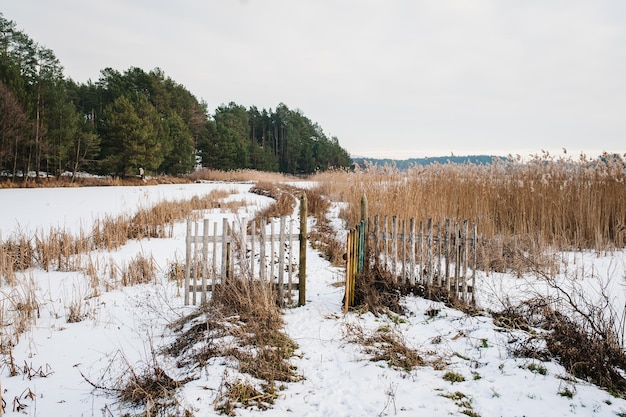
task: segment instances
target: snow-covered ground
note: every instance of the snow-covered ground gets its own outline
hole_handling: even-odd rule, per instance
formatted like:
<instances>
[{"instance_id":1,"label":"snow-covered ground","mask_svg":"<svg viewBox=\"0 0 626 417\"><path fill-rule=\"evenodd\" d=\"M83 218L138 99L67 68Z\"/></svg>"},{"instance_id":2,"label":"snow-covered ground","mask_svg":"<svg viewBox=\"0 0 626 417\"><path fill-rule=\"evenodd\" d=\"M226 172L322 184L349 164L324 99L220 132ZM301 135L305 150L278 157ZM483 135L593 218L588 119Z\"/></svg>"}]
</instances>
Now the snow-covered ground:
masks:
<instances>
[{"instance_id":1,"label":"snow-covered ground","mask_svg":"<svg viewBox=\"0 0 626 417\"><path fill-rule=\"evenodd\" d=\"M510 343L523 335L496 327L489 316L469 316L434 302L411 296L404 300L407 316L342 313L343 288L335 285L343 279L343 270L332 266L309 247L307 265L307 306L285 309L286 333L300 346L292 360L303 380L289 383L270 410L238 409L238 415L304 416L319 417L400 415L405 416L605 416L626 415L626 402L584 381L573 379L556 362L539 363L510 356ZM114 253L92 254L98 265L122 264L140 253L155 260L159 268L157 283L94 291L93 284L83 273L35 270L19 275L20 282L13 287L3 282L0 288L0 309L18 308L13 302L33 290L38 309L31 328L21 336L12 353L12 362L18 369L17 376L10 376L10 357L2 356L0 379L6 416L118 416L131 412L112 395L91 385L117 379L127 363L138 369L154 360L156 349L172 340L167 325L195 309L184 305L180 288L166 277L168 263L184 260L185 225L176 225L172 239L133 240ZM96 218L134 212L166 199L184 199L223 187L249 203L237 216L248 217L269 203L269 199L248 192L252 184L207 183L201 184L124 187L0 190L0 229L5 239L13 233L33 233L60 226L71 232L88 229ZM390 368L385 362L371 362L362 345L351 340L353 329L369 334L383 328L395 331L408 346L417 350L424 359L443 366L425 365L408 371ZM624 251L610 254L570 254L569 275L579 273L578 285L610 281L617 300L623 300ZM179 401L196 417L216 415L213 403L224 368L207 369L202 378L189 382L179 392ZM501 274L479 275L479 303L489 307L506 298L515 299L541 287L532 279L521 279ZM67 323L68 310L79 305L85 319L76 323ZM453 382L443 376L452 372L463 381ZM163 368L175 374L174 366L163 359ZM224 214L206 212L206 216L220 220ZM438 315L426 314L436 308Z\"/></svg>"}]
</instances>

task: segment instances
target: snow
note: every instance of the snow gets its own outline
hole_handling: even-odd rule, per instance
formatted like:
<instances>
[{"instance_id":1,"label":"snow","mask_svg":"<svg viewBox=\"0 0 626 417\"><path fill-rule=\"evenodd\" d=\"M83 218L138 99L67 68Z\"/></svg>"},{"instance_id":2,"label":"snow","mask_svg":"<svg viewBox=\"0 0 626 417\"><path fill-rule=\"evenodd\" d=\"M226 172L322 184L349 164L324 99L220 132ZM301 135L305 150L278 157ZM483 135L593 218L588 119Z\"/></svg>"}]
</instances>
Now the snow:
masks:
<instances>
[{"instance_id":1,"label":"snow","mask_svg":"<svg viewBox=\"0 0 626 417\"><path fill-rule=\"evenodd\" d=\"M370 313L342 313L343 287L335 285L343 279L343 269L332 266L309 247L307 251L307 305L284 310L285 332L300 346L292 360L303 380L287 384L271 410L237 409L237 415L305 416L461 416L470 411L482 416L613 416L626 414L626 402L586 382L574 379L555 362L542 363L511 357L509 347L524 334L495 327L489 315L471 316L429 300L409 296L402 301L408 314L376 317ZM131 241L114 253L91 253L92 261L105 271L140 254L153 257L159 267L157 282L129 287L95 288L84 273L34 270L19 275L19 283L13 287L4 282L0 288L0 311L15 308L13 301L27 296L32 289L39 306L37 317L12 351L13 362L19 369L18 376L10 376L9 357L3 355L0 379L7 416L116 416L134 412L126 405L120 404L112 393L97 389L93 385L112 386L130 364L136 370L154 360L154 352L172 340L167 325L195 309L185 305L177 283L166 280L167 264L184 259L185 226L177 224L172 238ZM228 216L250 216L268 203L267 198L248 193L251 184L206 183L200 184L123 187L0 190L0 227L4 238L14 233L40 233L57 226L73 233L89 228L96 219L135 211L164 200L184 199L222 188L249 202L245 210ZM390 368L385 362L372 362L362 345L351 340L350 328L370 334L382 328L390 328L430 363L408 371ZM625 252L600 254L566 254L569 275L579 270L578 286L608 284L619 303L624 297ZM179 390L177 399L197 417L217 415L212 405L226 366L217 362ZM485 307L495 307L503 298L516 299L534 291L544 291L541 283L530 278L521 279L503 274L478 275L480 304ZM66 322L70 306L80 306L86 319L76 323ZM462 375L465 381L453 383L443 378L447 371ZM175 366L162 357L164 368L177 377ZM528 369L532 363L545 367L545 375ZM219 222L224 213L208 212L204 215ZM559 394L568 390L574 394L571 398ZM440 312L434 316L426 313L435 308ZM0 317L3 327L8 317Z\"/></svg>"}]
</instances>

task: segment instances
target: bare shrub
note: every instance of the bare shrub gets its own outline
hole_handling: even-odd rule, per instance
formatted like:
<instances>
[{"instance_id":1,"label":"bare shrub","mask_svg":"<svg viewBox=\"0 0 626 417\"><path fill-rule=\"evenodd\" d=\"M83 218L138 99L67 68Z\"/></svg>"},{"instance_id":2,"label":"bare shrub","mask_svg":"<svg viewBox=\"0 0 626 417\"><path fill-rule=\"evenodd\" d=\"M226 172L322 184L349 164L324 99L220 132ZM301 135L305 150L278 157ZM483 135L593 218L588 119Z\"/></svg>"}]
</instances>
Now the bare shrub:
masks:
<instances>
[{"instance_id":1,"label":"bare shrub","mask_svg":"<svg viewBox=\"0 0 626 417\"><path fill-rule=\"evenodd\" d=\"M390 272L375 264L364 268L363 272L357 275L355 283L355 291L354 302L356 309L370 311L377 315L383 314L389 311L399 314L404 313L400 303L402 292L392 276Z\"/></svg>"},{"instance_id":2,"label":"bare shrub","mask_svg":"<svg viewBox=\"0 0 626 417\"><path fill-rule=\"evenodd\" d=\"M122 286L128 286L151 283L156 281L156 265L152 257L146 257L141 254L137 254L122 270Z\"/></svg>"},{"instance_id":3,"label":"bare shrub","mask_svg":"<svg viewBox=\"0 0 626 417\"><path fill-rule=\"evenodd\" d=\"M40 315L39 306L39 301L36 295L36 285L32 276L24 276L15 287L9 288L8 292L0 291L1 296L0 311L0 353L7 353L19 340L20 335L28 330Z\"/></svg>"},{"instance_id":4,"label":"bare shrub","mask_svg":"<svg viewBox=\"0 0 626 417\"><path fill-rule=\"evenodd\" d=\"M268 389L259 389L251 382L239 377L235 378L232 381L226 371L221 383L214 401L214 409L220 413L229 416L236 416L235 409L242 407L247 408L254 407L260 410L265 410L269 409L278 395L271 387Z\"/></svg>"},{"instance_id":5,"label":"bare shrub","mask_svg":"<svg viewBox=\"0 0 626 417\"><path fill-rule=\"evenodd\" d=\"M240 375L245 373L259 382L246 382L239 376L231 378L225 376L219 389L214 404L216 410L232 416L234 408L253 406L261 408L269 407L284 383L299 380L296 370L289 362L289 358L293 355L297 345L282 332L283 320L277 305L276 297L270 285L233 276L226 282L215 287L210 301L195 312L174 324L173 329L178 335L175 341L167 347L166 354L177 356L177 362L180 367L197 368L197 363L204 367L213 358L228 358L230 363Z\"/></svg>"},{"instance_id":6,"label":"bare shrub","mask_svg":"<svg viewBox=\"0 0 626 417\"><path fill-rule=\"evenodd\" d=\"M7 248L4 243L0 239L0 284L2 284L2 280L10 285L14 285L16 281L15 272L15 264Z\"/></svg>"},{"instance_id":7,"label":"bare shrub","mask_svg":"<svg viewBox=\"0 0 626 417\"><path fill-rule=\"evenodd\" d=\"M409 372L415 367L426 364L417 351L407 346L400 333L389 326L383 326L377 329L373 332L368 332L361 326L353 324L346 324L345 331L347 338L353 343L357 343L362 346L366 354L370 355L370 360L374 362L381 361L385 362L391 367Z\"/></svg>"},{"instance_id":8,"label":"bare shrub","mask_svg":"<svg viewBox=\"0 0 626 417\"><path fill-rule=\"evenodd\" d=\"M91 385L97 389L117 396L122 402L142 411L140 415L149 416L188 416L192 414L183 408L176 398L176 391L191 379L177 380L168 375L159 364L157 354L151 344L150 346L151 357L147 361L132 365L125 356L119 352L114 355L104 373L95 381L87 377L81 371L81 376Z\"/></svg>"},{"instance_id":9,"label":"bare shrub","mask_svg":"<svg viewBox=\"0 0 626 417\"><path fill-rule=\"evenodd\" d=\"M34 264L34 258L35 251L32 244L32 239L23 233L18 233L16 237L12 237L2 243L5 262L7 262L6 271L23 271L33 266Z\"/></svg>"},{"instance_id":10,"label":"bare shrub","mask_svg":"<svg viewBox=\"0 0 626 417\"><path fill-rule=\"evenodd\" d=\"M566 277L554 277L528 260L527 266L549 291L545 292L535 291L531 299L517 306L507 306L504 311L494 313L494 323L502 326L531 332L531 337L513 345L512 351L515 355L543 360L553 358L565 367L568 372L577 377L591 382L619 395L626 395L626 353L624 349L624 336L625 312L618 312L608 289L608 281L600 284L600 288L597 293L590 292L575 279Z\"/></svg>"},{"instance_id":11,"label":"bare shrub","mask_svg":"<svg viewBox=\"0 0 626 417\"><path fill-rule=\"evenodd\" d=\"M176 390L182 386L181 382L175 380L168 375L161 367L155 365L139 371L139 372L130 367L130 378L126 381L126 385L120 389L119 396L121 400L134 406L144 406L148 415L160 410L170 408L176 404L174 395Z\"/></svg>"}]
</instances>

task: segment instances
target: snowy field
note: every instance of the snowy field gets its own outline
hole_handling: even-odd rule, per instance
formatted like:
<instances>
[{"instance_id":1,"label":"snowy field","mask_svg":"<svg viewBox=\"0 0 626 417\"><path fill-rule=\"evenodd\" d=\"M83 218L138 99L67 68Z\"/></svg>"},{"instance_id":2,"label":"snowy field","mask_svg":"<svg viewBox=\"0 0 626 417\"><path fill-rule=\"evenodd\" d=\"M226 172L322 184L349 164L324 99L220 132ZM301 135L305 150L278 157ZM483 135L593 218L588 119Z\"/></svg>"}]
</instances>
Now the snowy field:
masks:
<instances>
[{"instance_id":1,"label":"snowy field","mask_svg":"<svg viewBox=\"0 0 626 417\"><path fill-rule=\"evenodd\" d=\"M285 309L286 333L300 346L292 360L303 380L287 384L271 410L237 409L238 416L302 416L307 417L410 416L626 416L626 402L582 380L575 380L554 362L543 363L512 357L509 350L513 341L523 338L523 334L496 327L489 315L470 316L425 299L409 297L404 300L407 316L342 313L343 289L335 284L343 280L343 270L332 266L308 247L306 307ZM168 324L194 310L194 306L184 306L182 294L176 283L166 279L168 263L185 259L185 226L176 225L173 238L131 241L116 252L91 254L98 265L120 265L139 254L153 258L159 269L157 283L109 289L103 288L95 295L88 278L81 273L33 270L18 275L20 281L14 288L3 282L0 288L0 308L9 309L16 293L33 291L39 307L32 327L22 335L12 352L12 361L21 371L11 378L8 357L3 356L0 378L7 416L120 416L135 413L107 391L96 389L90 382L114 379L127 363L138 369L155 358L154 352L172 340ZM271 200L248 192L252 184L205 183L201 184L122 187L0 190L0 229L4 239L14 233L37 233L57 226L73 233L90 228L95 219L136 211L164 200L185 199L219 188L231 191L236 199L245 199L249 204L238 213L207 212L204 216L220 221L223 216L251 217ZM390 368L385 362L371 362L362 345L351 341L349 328L369 333L381 328L393 328L409 347L416 349L425 359L445 364L442 368L428 365L408 371ZM564 274L577 277L577 286L607 284L619 305L624 298L625 252L603 254L569 254ZM196 417L217 415L212 405L225 368L220 365L206 369L201 378L187 383L178 391L179 402ZM496 307L503 299L519 299L542 286L537 281L499 274L479 275L479 303L484 307ZM84 310L84 321L67 323L68 309L78 303ZM156 354L163 369L178 377L174 364ZM451 373L460 376L456 382L443 377ZM426 313L438 309L436 316Z\"/></svg>"}]
</instances>

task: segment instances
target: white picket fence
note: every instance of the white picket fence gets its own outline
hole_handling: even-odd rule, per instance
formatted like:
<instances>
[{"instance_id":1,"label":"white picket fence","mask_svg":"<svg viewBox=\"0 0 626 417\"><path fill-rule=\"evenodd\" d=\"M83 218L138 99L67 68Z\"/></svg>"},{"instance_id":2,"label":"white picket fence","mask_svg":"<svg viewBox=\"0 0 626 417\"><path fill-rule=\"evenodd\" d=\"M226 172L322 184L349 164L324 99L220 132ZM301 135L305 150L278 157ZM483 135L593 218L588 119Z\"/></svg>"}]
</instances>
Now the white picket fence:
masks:
<instances>
[{"instance_id":1,"label":"white picket fence","mask_svg":"<svg viewBox=\"0 0 626 417\"><path fill-rule=\"evenodd\" d=\"M257 279L274 287L280 304L293 304L293 292L299 290L299 252L301 233L296 221L290 217L281 218L261 219L260 226L255 222L237 222L222 218L221 226L216 222L212 222L208 219L198 222L188 221L187 226L184 295L186 305L206 302L208 294L215 286L235 276L250 279Z\"/></svg>"}]
</instances>

